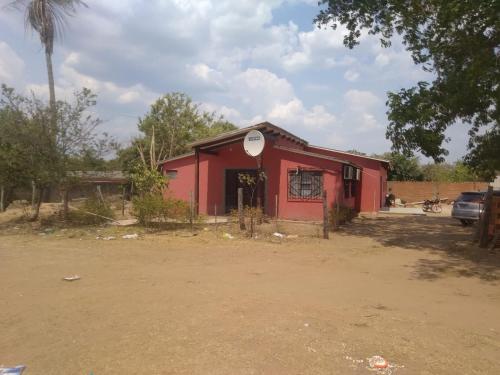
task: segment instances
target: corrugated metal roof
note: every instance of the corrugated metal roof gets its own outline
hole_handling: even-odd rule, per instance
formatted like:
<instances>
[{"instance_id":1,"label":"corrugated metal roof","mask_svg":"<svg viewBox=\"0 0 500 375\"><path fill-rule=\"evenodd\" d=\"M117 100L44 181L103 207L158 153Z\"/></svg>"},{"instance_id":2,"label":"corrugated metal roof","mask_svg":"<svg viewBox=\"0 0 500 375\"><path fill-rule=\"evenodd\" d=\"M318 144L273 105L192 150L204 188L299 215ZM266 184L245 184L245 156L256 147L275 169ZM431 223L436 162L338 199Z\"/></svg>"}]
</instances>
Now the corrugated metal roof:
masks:
<instances>
[{"instance_id":1,"label":"corrugated metal roof","mask_svg":"<svg viewBox=\"0 0 500 375\"><path fill-rule=\"evenodd\" d=\"M369 159L382 162L389 163L391 163L387 160L378 158L370 157L365 155L361 155L344 151L342 151L325 147L312 145L310 145L307 147L321 149L328 151L331 151L343 154L355 156L362 158Z\"/></svg>"},{"instance_id":2,"label":"corrugated metal roof","mask_svg":"<svg viewBox=\"0 0 500 375\"><path fill-rule=\"evenodd\" d=\"M247 133L252 130L262 130L265 132L273 132L284 136L304 145L308 145L308 142L277 126L268 122L263 122L258 124L228 132L223 133L214 137L212 137L193 142L188 145L190 147L198 147L209 146L227 140L234 140L243 139L246 134Z\"/></svg>"},{"instance_id":3,"label":"corrugated metal roof","mask_svg":"<svg viewBox=\"0 0 500 375\"><path fill-rule=\"evenodd\" d=\"M158 162L158 165L161 165L165 163L166 162L172 161L184 158L191 156L194 156L194 152L190 152L188 153L182 154L171 158L162 160L163 161Z\"/></svg>"},{"instance_id":4,"label":"corrugated metal roof","mask_svg":"<svg viewBox=\"0 0 500 375\"><path fill-rule=\"evenodd\" d=\"M299 154L313 157L318 158L329 160L340 163L353 166L359 169L364 169L360 166L356 165L356 164L346 160L340 159L322 154L315 153L308 151L301 150L283 146L274 146L274 148Z\"/></svg>"}]
</instances>

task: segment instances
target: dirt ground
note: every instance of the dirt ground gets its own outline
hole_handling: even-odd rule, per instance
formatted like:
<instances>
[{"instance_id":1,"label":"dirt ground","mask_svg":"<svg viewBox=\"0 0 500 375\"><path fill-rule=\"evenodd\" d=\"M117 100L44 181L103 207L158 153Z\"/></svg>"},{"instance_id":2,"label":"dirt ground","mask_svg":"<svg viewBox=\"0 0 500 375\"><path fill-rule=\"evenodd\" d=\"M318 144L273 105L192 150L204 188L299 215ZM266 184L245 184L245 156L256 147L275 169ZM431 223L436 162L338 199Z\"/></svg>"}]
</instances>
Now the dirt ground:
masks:
<instances>
[{"instance_id":1,"label":"dirt ground","mask_svg":"<svg viewBox=\"0 0 500 375\"><path fill-rule=\"evenodd\" d=\"M380 217L376 219L361 219L330 236L330 240L305 237L281 240L264 236L256 240L247 239L234 232L235 239L223 239L224 228L203 230L191 238L187 232L177 231L148 234L135 228L34 228L18 223L2 223L0 234L0 365L27 364L26 375L197 374L368 374L367 357L383 355L393 365L385 374L500 374L500 263L498 254L481 251L471 245L472 228L464 228L448 217ZM70 282L62 281L63 276L80 274L81 280ZM121 239L122 233L140 233L137 240ZM95 238L110 235L117 237L108 241Z\"/></svg>"}]
</instances>

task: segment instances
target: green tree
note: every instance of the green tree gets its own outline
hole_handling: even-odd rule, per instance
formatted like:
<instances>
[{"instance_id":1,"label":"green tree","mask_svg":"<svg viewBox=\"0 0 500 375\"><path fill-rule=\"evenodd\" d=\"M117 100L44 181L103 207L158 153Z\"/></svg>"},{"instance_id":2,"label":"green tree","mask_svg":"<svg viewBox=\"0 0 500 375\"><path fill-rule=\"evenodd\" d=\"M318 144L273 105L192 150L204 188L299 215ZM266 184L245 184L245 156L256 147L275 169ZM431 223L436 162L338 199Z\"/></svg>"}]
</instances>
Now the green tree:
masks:
<instances>
[{"instance_id":1,"label":"green tree","mask_svg":"<svg viewBox=\"0 0 500 375\"><path fill-rule=\"evenodd\" d=\"M454 167L450 175L450 182L463 182L474 181L478 180L478 178L473 171L468 165L461 161L457 161L454 165Z\"/></svg>"},{"instance_id":2,"label":"green tree","mask_svg":"<svg viewBox=\"0 0 500 375\"><path fill-rule=\"evenodd\" d=\"M398 153L393 152L393 153L388 152L381 155L374 155L372 156L387 160L390 162L390 167L388 175L388 180L395 181L421 181L423 178L422 170L419 161L418 157L411 157Z\"/></svg>"},{"instance_id":3,"label":"green tree","mask_svg":"<svg viewBox=\"0 0 500 375\"><path fill-rule=\"evenodd\" d=\"M447 163L430 163L422 166L422 170L423 176L424 181L445 182L450 182L453 171L453 166Z\"/></svg>"},{"instance_id":4,"label":"green tree","mask_svg":"<svg viewBox=\"0 0 500 375\"><path fill-rule=\"evenodd\" d=\"M141 140L136 140L136 143L144 142L144 147L149 147L149 143L154 129L155 137L155 144L158 151L157 156L169 158L189 151L187 145L191 142L207 137L213 136L223 132L236 129L235 126L214 113L205 112L200 110L199 105L193 103L190 97L182 93L174 92L160 97L156 102L152 104L150 110L144 117L139 120L139 130L145 134L145 138Z\"/></svg>"},{"instance_id":5,"label":"green tree","mask_svg":"<svg viewBox=\"0 0 500 375\"><path fill-rule=\"evenodd\" d=\"M452 164L448 163L432 163L426 164L422 166L423 179L426 181L447 182L461 182L476 181L477 178L471 168L469 167L461 161L458 161Z\"/></svg>"},{"instance_id":6,"label":"green tree","mask_svg":"<svg viewBox=\"0 0 500 375\"><path fill-rule=\"evenodd\" d=\"M41 43L44 47L48 78L50 103L50 107L52 116L52 123L54 124L56 120L56 106L55 89L52 62L53 47L55 39L62 37L68 16L73 16L76 12L76 7L81 5L86 6L84 2L80 0L16 0L11 3L11 6L24 11L26 28L34 31L39 35Z\"/></svg>"},{"instance_id":7,"label":"green tree","mask_svg":"<svg viewBox=\"0 0 500 375\"><path fill-rule=\"evenodd\" d=\"M11 150L23 150L15 158L23 180L34 181L39 193L33 220L37 218L44 190L52 186L57 186L66 192L76 179L74 172L75 160L83 160L90 153L97 157L101 156L108 149L107 145L111 142L107 134L99 135L95 130L102 121L91 113L90 109L96 105L96 96L88 88L75 92L73 102L56 102L57 113L55 130L52 124L52 109L34 95L27 97L18 94L12 89L2 85L2 90L0 98L0 113L8 114L9 120L2 125L9 131L2 136L3 142L8 143ZM64 200L64 214L67 214L67 196Z\"/></svg>"},{"instance_id":8,"label":"green tree","mask_svg":"<svg viewBox=\"0 0 500 375\"><path fill-rule=\"evenodd\" d=\"M387 131L387 137L393 142L393 149L411 155L416 150L440 163L449 152L442 145L448 140L444 132L448 127L460 121L469 125L470 140L469 144L470 152L466 160L469 164L484 175L492 175L500 163L500 131L499 127L500 73L499 52L500 38L499 9L498 0L408 0L320 0L321 5L326 6L315 19L319 26L331 25L335 29L338 24L345 25L349 33L344 37L344 44L351 49L356 45L363 29L367 29L369 34L379 35L382 46L389 47L394 33L399 34L416 64L420 64L424 70L434 73L434 80L430 82L419 82L416 86L388 94L388 117L390 122Z\"/></svg>"},{"instance_id":9,"label":"green tree","mask_svg":"<svg viewBox=\"0 0 500 375\"><path fill-rule=\"evenodd\" d=\"M28 181L25 167L28 161L26 158L26 153L18 141L19 133L17 129L18 126L19 114L6 108L0 108L0 212L4 211L9 204L12 198L12 193L16 187L27 185Z\"/></svg>"}]
</instances>

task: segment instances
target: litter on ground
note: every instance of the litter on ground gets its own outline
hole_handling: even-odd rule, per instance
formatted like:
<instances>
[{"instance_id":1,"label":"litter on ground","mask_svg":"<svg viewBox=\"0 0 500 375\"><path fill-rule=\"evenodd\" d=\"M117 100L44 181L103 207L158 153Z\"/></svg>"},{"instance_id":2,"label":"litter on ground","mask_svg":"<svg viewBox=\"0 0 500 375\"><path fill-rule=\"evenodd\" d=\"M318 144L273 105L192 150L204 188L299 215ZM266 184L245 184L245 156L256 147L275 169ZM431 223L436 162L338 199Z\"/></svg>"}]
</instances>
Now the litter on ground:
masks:
<instances>
[{"instance_id":1,"label":"litter on ground","mask_svg":"<svg viewBox=\"0 0 500 375\"><path fill-rule=\"evenodd\" d=\"M116 237L112 236L103 237L99 236L98 236L95 238L99 240L100 239L107 241L116 239Z\"/></svg>"},{"instance_id":2,"label":"litter on ground","mask_svg":"<svg viewBox=\"0 0 500 375\"><path fill-rule=\"evenodd\" d=\"M388 363L383 357L376 355L368 359L369 366L372 368L379 369L387 368L388 367Z\"/></svg>"},{"instance_id":3,"label":"litter on ground","mask_svg":"<svg viewBox=\"0 0 500 375\"><path fill-rule=\"evenodd\" d=\"M224 233L223 236L223 238L230 239L234 239L234 235L233 237L232 235L228 233Z\"/></svg>"},{"instance_id":4,"label":"litter on ground","mask_svg":"<svg viewBox=\"0 0 500 375\"><path fill-rule=\"evenodd\" d=\"M80 279L80 276L78 275L71 275L73 276L68 276L63 278L64 281L75 281Z\"/></svg>"},{"instance_id":5,"label":"litter on ground","mask_svg":"<svg viewBox=\"0 0 500 375\"><path fill-rule=\"evenodd\" d=\"M21 375L24 370L27 367L23 365L22 365L14 367L8 368L6 368L0 367L0 375Z\"/></svg>"},{"instance_id":6,"label":"litter on ground","mask_svg":"<svg viewBox=\"0 0 500 375\"><path fill-rule=\"evenodd\" d=\"M132 234L124 235L121 237L124 239L136 239L138 238L138 234L136 233Z\"/></svg>"},{"instance_id":7,"label":"litter on ground","mask_svg":"<svg viewBox=\"0 0 500 375\"><path fill-rule=\"evenodd\" d=\"M274 236L279 238L283 238L286 236L284 235L283 234L278 232L274 232L273 235Z\"/></svg>"},{"instance_id":8,"label":"litter on ground","mask_svg":"<svg viewBox=\"0 0 500 375\"><path fill-rule=\"evenodd\" d=\"M398 369L406 367L403 365L398 365L394 363L389 363L386 359L379 355L375 355L369 358L366 358L366 360L353 358L352 356L346 355L344 358L352 363L353 368L357 368L361 365L362 366L366 366L366 369L377 374L382 375L391 375L395 374Z\"/></svg>"}]
</instances>

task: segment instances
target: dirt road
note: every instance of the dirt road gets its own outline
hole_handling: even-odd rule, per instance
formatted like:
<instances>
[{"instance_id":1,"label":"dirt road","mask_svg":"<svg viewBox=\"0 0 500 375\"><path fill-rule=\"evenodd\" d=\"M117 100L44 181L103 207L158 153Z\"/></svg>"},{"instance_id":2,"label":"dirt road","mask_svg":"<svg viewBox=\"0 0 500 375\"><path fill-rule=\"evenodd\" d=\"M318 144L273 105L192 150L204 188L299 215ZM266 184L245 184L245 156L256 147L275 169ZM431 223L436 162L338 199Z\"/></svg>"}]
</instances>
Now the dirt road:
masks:
<instances>
[{"instance_id":1,"label":"dirt road","mask_svg":"<svg viewBox=\"0 0 500 375\"><path fill-rule=\"evenodd\" d=\"M96 229L19 234L22 229L4 229L0 236L0 365L24 364L28 366L25 375L39 375L184 374L368 374L365 358L381 354L394 366L392 374L500 374L500 269L498 255L480 255L470 245L471 229L461 227L448 217L391 218L361 221L332 236L330 240L302 238L273 243L265 240L223 239L211 232L202 232L196 237L179 237L171 233L141 236L138 240L96 240ZM80 281L66 282L60 278L73 274L81 275Z\"/></svg>"}]
</instances>

